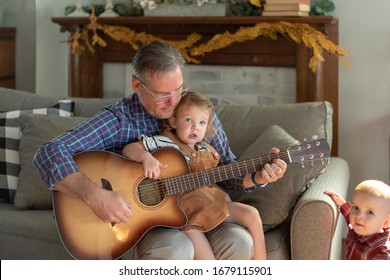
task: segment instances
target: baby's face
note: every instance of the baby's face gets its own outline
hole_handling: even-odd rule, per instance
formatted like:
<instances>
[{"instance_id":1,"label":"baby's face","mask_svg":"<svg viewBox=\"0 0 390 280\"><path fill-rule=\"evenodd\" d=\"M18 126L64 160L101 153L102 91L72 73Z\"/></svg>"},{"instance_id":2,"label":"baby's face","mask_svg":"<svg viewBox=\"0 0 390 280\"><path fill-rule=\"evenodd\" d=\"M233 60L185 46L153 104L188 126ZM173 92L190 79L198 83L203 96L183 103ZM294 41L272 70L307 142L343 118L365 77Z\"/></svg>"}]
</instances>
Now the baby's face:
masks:
<instances>
[{"instance_id":1,"label":"baby's face","mask_svg":"<svg viewBox=\"0 0 390 280\"><path fill-rule=\"evenodd\" d=\"M203 140L205 136L209 122L210 116L208 110L192 104L189 104L184 107L180 108L176 116L170 119L170 126L176 129L176 135L185 143L191 146Z\"/></svg>"},{"instance_id":2,"label":"baby's face","mask_svg":"<svg viewBox=\"0 0 390 280\"><path fill-rule=\"evenodd\" d=\"M350 222L355 232L360 235L371 235L378 232L382 232L384 228L388 227L390 206L386 200L363 192L355 192L352 199L352 207L350 215Z\"/></svg>"}]
</instances>

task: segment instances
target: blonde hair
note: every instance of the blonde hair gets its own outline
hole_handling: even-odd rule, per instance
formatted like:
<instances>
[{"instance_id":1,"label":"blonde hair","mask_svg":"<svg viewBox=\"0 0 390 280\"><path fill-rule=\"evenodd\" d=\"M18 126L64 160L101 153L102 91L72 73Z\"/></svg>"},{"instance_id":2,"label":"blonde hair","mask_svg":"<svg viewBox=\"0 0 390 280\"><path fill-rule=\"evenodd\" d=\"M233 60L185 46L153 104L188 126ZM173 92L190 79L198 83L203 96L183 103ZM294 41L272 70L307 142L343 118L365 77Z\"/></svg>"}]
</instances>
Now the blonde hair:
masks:
<instances>
[{"instance_id":1,"label":"blonde hair","mask_svg":"<svg viewBox=\"0 0 390 280\"><path fill-rule=\"evenodd\" d=\"M371 195L377 197L385 199L390 205L390 186L381 181L377 180L365 180L356 186L355 191L356 192L363 192Z\"/></svg>"},{"instance_id":2,"label":"blonde hair","mask_svg":"<svg viewBox=\"0 0 390 280\"><path fill-rule=\"evenodd\" d=\"M206 110L209 114L209 120L207 126L205 137L206 142L214 136L215 129L213 124L214 116L213 104L210 100L201 94L197 92L190 91L185 95L183 96L178 104L175 109L172 117L176 118L180 111L190 105L194 105ZM169 120L163 129L168 127L166 125L168 125L169 125Z\"/></svg>"}]
</instances>

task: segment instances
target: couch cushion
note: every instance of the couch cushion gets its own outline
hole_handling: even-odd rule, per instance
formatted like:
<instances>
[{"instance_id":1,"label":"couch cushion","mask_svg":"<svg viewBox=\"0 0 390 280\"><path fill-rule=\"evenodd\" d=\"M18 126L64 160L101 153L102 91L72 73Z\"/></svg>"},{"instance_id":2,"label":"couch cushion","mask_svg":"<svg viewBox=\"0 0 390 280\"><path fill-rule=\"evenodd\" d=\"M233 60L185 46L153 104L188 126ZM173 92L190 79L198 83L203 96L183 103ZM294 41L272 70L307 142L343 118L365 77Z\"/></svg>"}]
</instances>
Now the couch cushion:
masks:
<instances>
[{"instance_id":1,"label":"couch cushion","mask_svg":"<svg viewBox=\"0 0 390 280\"><path fill-rule=\"evenodd\" d=\"M58 100L66 99L70 99L75 102L74 115L75 116L89 117L100 111L103 107L114 104L120 100L120 98L93 98L71 97L58 97L32 93L23 91L4 88L0 87L0 112L4 112L14 110L24 110L45 107L50 107L58 102Z\"/></svg>"},{"instance_id":2,"label":"couch cushion","mask_svg":"<svg viewBox=\"0 0 390 280\"><path fill-rule=\"evenodd\" d=\"M66 118L58 116L48 116L40 115L27 114L20 116L19 120L22 133L20 141L20 161L21 167L18 184L15 197L15 203L16 208L21 209L37 208L38 209L52 209L51 196L51 191L49 191L47 186L40 177L32 161L37 150L40 146L67 130L77 125L86 119L82 117L70 117Z\"/></svg>"},{"instance_id":3,"label":"couch cushion","mask_svg":"<svg viewBox=\"0 0 390 280\"><path fill-rule=\"evenodd\" d=\"M121 99L115 98L88 98L72 97L71 99L76 102L75 103L75 116L88 117L89 117L95 114L100 111L104 107L112 105L118 102Z\"/></svg>"},{"instance_id":4,"label":"couch cushion","mask_svg":"<svg viewBox=\"0 0 390 280\"><path fill-rule=\"evenodd\" d=\"M37 108L50 107L57 103L59 99L60 100L69 98L65 97L59 97L42 95L23 91L5 88L0 87L0 96L1 100L0 105L0 112L4 112L16 110L29 110Z\"/></svg>"},{"instance_id":5,"label":"couch cushion","mask_svg":"<svg viewBox=\"0 0 390 280\"><path fill-rule=\"evenodd\" d=\"M24 110L16 110L0 113L0 198L4 199L8 201L13 201L18 182L18 176L20 171L19 146L20 135L19 116L29 113L44 115L56 115L68 117L73 114L74 106L74 102L70 100L61 100L56 104L49 108L43 108Z\"/></svg>"},{"instance_id":6,"label":"couch cushion","mask_svg":"<svg viewBox=\"0 0 390 280\"><path fill-rule=\"evenodd\" d=\"M293 137L301 141L305 138L309 139L315 135L321 138L327 139L328 143L332 144L332 120L333 110L332 105L328 102L307 102L305 103L283 104L250 106L246 105L230 105L216 106L215 110L221 122L228 137L230 146L233 152L239 157L246 148L251 145L268 126L273 125L277 125L281 127Z\"/></svg>"},{"instance_id":7,"label":"couch cushion","mask_svg":"<svg viewBox=\"0 0 390 280\"><path fill-rule=\"evenodd\" d=\"M258 209L262 219L264 230L266 231L273 228L281 223L288 217L291 210L295 204L298 198L310 185L311 180L317 176L326 165L327 159L325 162L317 161L312 164L307 164L304 169L300 164L292 164L288 165L287 170L283 178L274 183L270 184L263 188L258 188L252 193L229 191L229 194L232 200L248 204L253 206ZM281 149L281 154L286 150L298 144L298 141L282 128L276 125L271 125L264 130L259 136L242 154L238 161L266 155L267 155L272 147L277 147Z\"/></svg>"},{"instance_id":8,"label":"couch cushion","mask_svg":"<svg viewBox=\"0 0 390 280\"><path fill-rule=\"evenodd\" d=\"M64 247L59 236L52 210L16 210L13 204L4 202L0 204L0 219L1 223L0 232L0 260L37 260L41 259L46 260L72 259Z\"/></svg>"}]
</instances>

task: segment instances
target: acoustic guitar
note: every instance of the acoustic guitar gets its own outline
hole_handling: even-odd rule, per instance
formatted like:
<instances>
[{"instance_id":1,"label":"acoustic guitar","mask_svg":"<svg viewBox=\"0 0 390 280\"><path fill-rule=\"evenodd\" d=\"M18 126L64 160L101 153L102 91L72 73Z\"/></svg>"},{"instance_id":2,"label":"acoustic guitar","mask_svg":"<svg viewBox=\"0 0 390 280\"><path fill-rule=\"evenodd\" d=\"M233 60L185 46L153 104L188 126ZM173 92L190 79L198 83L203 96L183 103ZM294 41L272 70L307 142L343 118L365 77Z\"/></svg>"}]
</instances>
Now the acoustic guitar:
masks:
<instances>
[{"instance_id":1,"label":"acoustic guitar","mask_svg":"<svg viewBox=\"0 0 390 280\"><path fill-rule=\"evenodd\" d=\"M117 154L105 151L87 151L76 154L74 159L80 170L83 173L99 186L108 190L117 192L132 205L133 217L126 223L117 224L104 222L96 216L89 206L83 202L57 191L53 191L53 204L55 219L61 239L65 247L72 257L76 259L115 259L119 258L132 249L143 236L151 229L155 227L181 228L187 224L187 218L180 206L180 194L186 191L206 186L229 179L245 175L260 170L266 163L270 163L278 157L288 163L298 163L302 164L319 160L325 161L330 155L330 147L324 138L313 141L297 145L277 154L270 154L209 169L198 172L190 173L187 163L181 152L173 148L163 148L156 151L152 154L160 161L168 164L168 168L162 169L160 179L154 180L144 177L142 165Z\"/></svg>"}]
</instances>

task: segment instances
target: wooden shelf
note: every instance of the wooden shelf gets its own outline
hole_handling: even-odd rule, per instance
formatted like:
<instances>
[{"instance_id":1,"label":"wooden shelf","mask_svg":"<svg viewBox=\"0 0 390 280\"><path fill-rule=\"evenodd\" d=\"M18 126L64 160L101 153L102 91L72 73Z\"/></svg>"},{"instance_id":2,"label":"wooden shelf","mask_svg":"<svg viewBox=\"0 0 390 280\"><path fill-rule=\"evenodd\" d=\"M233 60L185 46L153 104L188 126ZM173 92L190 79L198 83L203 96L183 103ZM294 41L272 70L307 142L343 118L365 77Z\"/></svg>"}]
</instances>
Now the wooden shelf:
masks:
<instances>
[{"instance_id":1,"label":"wooden shelf","mask_svg":"<svg viewBox=\"0 0 390 280\"><path fill-rule=\"evenodd\" d=\"M108 24L125 26L144 25L186 25L190 24L201 25L233 25L237 26L248 25L252 25L261 22L272 22L285 21L293 23L306 23L312 25L317 24L320 26L326 24L331 24L339 22L337 18L326 16L304 17L271 17L247 16L243 17L235 16L230 17L113 17L99 18L97 22L104 24ZM89 22L89 18L85 17L53 17L52 21L60 25L63 29L63 31L73 31L78 28ZM187 32L191 32L191 30L187 30Z\"/></svg>"},{"instance_id":2,"label":"wooden shelf","mask_svg":"<svg viewBox=\"0 0 390 280\"><path fill-rule=\"evenodd\" d=\"M0 28L0 87L15 88L15 42L16 28L12 28L6 27L8 28Z\"/></svg>"},{"instance_id":3,"label":"wooden shelf","mask_svg":"<svg viewBox=\"0 0 390 280\"><path fill-rule=\"evenodd\" d=\"M317 71L313 73L308 67L312 52L302 44L297 44L281 36L276 40L264 37L259 37L253 40L234 44L226 48L211 52L201 57L196 57L202 64L209 65L269 66L278 67L291 67L296 68L296 84L296 102L321 101L330 101L334 108L332 155L338 155L338 59L324 52L325 62L318 65ZM98 22L104 24L126 26L137 32L144 32L168 40L185 40L191 33L195 32L203 36L197 44L204 43L215 35L226 31L233 32L237 31L240 27L253 26L258 23L269 23L283 21L294 23L305 23L324 33L333 43L338 44L338 19L333 17L314 17L179 17L131 17L99 18ZM102 38L109 44L104 48L95 48L95 54L90 54L87 50L81 54L70 54L69 80L69 96L92 97L103 97L103 62L117 62L130 63L135 51L128 44L117 42L101 34ZM89 22L89 18L61 17L56 17L51 20L59 25L62 32L76 32Z\"/></svg>"}]
</instances>

